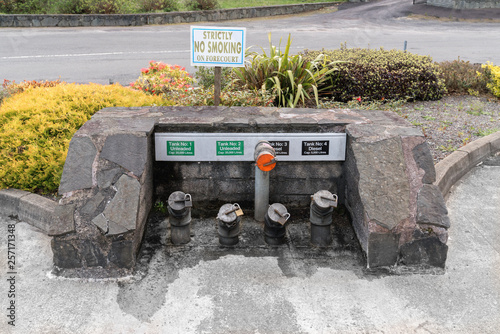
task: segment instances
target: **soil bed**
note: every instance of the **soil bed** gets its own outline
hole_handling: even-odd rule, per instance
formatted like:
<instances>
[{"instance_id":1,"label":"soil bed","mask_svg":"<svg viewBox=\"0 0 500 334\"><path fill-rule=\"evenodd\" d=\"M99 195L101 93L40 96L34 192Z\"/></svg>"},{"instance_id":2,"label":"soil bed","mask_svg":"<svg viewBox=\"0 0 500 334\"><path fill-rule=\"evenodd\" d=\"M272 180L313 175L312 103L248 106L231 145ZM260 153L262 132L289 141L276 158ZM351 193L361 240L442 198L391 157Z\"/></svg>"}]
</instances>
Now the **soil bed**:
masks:
<instances>
[{"instance_id":1,"label":"soil bed","mask_svg":"<svg viewBox=\"0 0 500 334\"><path fill-rule=\"evenodd\" d=\"M419 101L410 103L406 103L401 106L392 107L393 110L423 131L434 158L434 163L438 162L459 148L475 140L500 130L500 100L493 98L466 96L448 96L436 101Z\"/></svg>"}]
</instances>

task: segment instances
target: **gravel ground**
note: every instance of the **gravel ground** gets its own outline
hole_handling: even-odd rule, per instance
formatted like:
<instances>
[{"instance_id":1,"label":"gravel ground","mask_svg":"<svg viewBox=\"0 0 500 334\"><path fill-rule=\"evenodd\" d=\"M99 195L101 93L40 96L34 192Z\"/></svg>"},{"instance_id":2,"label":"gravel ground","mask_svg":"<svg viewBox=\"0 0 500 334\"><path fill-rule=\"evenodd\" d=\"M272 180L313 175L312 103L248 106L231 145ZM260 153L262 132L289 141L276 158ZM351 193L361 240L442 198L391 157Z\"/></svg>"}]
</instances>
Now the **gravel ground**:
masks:
<instances>
[{"instance_id":1,"label":"gravel ground","mask_svg":"<svg viewBox=\"0 0 500 334\"><path fill-rule=\"evenodd\" d=\"M494 98L467 96L447 96L440 100L436 101L419 101L391 107L397 113L422 130L426 138L434 158L434 163L438 162L459 148L479 138L493 133L500 130L500 99Z\"/></svg>"}]
</instances>

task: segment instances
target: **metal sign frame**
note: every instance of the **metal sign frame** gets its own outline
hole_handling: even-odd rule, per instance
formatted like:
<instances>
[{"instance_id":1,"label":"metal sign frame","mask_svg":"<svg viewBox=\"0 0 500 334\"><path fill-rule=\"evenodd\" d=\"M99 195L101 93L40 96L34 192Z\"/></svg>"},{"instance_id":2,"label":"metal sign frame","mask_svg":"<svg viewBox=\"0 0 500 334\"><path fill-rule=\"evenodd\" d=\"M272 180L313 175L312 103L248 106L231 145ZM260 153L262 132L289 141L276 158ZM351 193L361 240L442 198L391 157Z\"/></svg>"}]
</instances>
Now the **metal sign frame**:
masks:
<instances>
[{"instance_id":1,"label":"metal sign frame","mask_svg":"<svg viewBox=\"0 0 500 334\"><path fill-rule=\"evenodd\" d=\"M272 144L276 151L278 161L344 161L346 150L346 133L341 133L155 133L155 157L157 161L254 161L254 153L255 147L260 140L267 140Z\"/></svg>"},{"instance_id":2,"label":"metal sign frame","mask_svg":"<svg viewBox=\"0 0 500 334\"><path fill-rule=\"evenodd\" d=\"M191 26L190 35L190 41L191 51L190 58L191 66L205 66L228 67L244 67L246 44L246 28L238 27L213 27Z\"/></svg>"}]
</instances>

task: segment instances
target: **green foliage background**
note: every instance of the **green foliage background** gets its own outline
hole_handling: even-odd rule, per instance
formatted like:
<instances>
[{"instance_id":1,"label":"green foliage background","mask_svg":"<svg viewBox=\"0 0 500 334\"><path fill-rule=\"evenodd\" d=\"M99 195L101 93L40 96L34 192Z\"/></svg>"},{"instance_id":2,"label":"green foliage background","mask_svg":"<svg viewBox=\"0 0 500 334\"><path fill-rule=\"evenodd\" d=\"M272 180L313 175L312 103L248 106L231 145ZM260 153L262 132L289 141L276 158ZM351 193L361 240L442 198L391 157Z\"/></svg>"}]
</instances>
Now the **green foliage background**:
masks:
<instances>
[{"instance_id":1,"label":"green foliage background","mask_svg":"<svg viewBox=\"0 0 500 334\"><path fill-rule=\"evenodd\" d=\"M331 88L326 89L324 94L333 98L337 101L346 102L358 97L365 99L376 100L386 99L395 100L438 100L446 93L445 83L441 75L439 66L429 57L408 53L398 50L370 49L349 48L343 47L336 50L304 51L304 59L314 60L320 54L324 54L332 61L344 61L333 65L339 69L331 74Z\"/></svg>"}]
</instances>

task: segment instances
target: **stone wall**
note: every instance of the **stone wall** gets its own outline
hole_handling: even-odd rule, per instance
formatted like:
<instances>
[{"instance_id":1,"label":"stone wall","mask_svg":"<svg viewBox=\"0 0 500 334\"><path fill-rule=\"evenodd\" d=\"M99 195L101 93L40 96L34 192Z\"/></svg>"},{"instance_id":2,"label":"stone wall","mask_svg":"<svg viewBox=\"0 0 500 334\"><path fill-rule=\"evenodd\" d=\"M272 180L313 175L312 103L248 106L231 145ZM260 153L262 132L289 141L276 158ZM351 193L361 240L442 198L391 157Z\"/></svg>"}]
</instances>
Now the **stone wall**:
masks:
<instances>
[{"instance_id":1,"label":"stone wall","mask_svg":"<svg viewBox=\"0 0 500 334\"><path fill-rule=\"evenodd\" d=\"M295 14L303 12L317 10L334 4L330 2L321 3L301 4L281 6L269 6L245 8L225 9L201 11L136 14L115 14L111 15L99 14L78 15L74 14L32 15L0 15L0 27L67 27L90 26L135 26L172 24L211 21L219 21L271 16Z\"/></svg>"},{"instance_id":2,"label":"stone wall","mask_svg":"<svg viewBox=\"0 0 500 334\"><path fill-rule=\"evenodd\" d=\"M447 230L450 225L444 200L438 187L432 184L436 178L432 156L421 132L391 112L383 111L366 111L361 114L371 120L370 124L351 124L347 126L348 142L346 160L344 167L346 183L345 192L346 204L353 217L353 225L361 245L367 256L368 267L391 266L398 264L411 265L427 265L444 267L447 253Z\"/></svg>"},{"instance_id":3,"label":"stone wall","mask_svg":"<svg viewBox=\"0 0 500 334\"><path fill-rule=\"evenodd\" d=\"M152 204L152 133L155 123L154 119L147 117L148 109L130 108L122 113L118 107L104 117L99 112L88 122L84 124L71 140L59 190L63 197L60 204L65 205L71 204L75 206L74 217L74 230L54 237L52 244L55 266L61 268L88 268L97 267L115 269L131 269L135 263L135 257L140 245L145 225ZM113 117L116 113L120 117Z\"/></svg>"},{"instance_id":4,"label":"stone wall","mask_svg":"<svg viewBox=\"0 0 500 334\"><path fill-rule=\"evenodd\" d=\"M252 203L254 166L247 162L228 163L216 162L167 163L154 161L153 132L246 132L255 133L276 132L291 133L344 132L348 134L346 162L280 162L271 175L271 200L297 207L308 206L311 194L323 188L339 194L340 203L348 207L358 239L367 256L367 266L372 267L401 265L427 265L443 267L446 259L448 218L443 198L437 187L433 185L435 174L431 156L422 133L394 113L378 111L258 108L192 107L145 107L140 108L106 108L97 113L75 135L70 144L59 191L63 196L60 205L74 210L72 226L55 233L52 245L55 265L60 268L78 268L84 270L101 268L121 274L134 267L148 215L155 195L164 198L174 191L181 190L192 194L195 208L228 202Z\"/></svg>"},{"instance_id":5,"label":"stone wall","mask_svg":"<svg viewBox=\"0 0 500 334\"><path fill-rule=\"evenodd\" d=\"M427 0L427 4L440 7L452 8L457 9L479 9L496 8L500 8L500 0Z\"/></svg>"}]
</instances>

